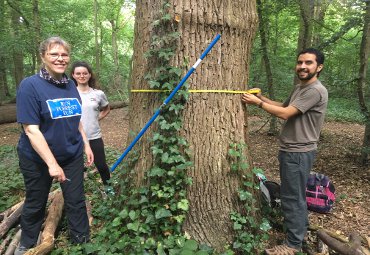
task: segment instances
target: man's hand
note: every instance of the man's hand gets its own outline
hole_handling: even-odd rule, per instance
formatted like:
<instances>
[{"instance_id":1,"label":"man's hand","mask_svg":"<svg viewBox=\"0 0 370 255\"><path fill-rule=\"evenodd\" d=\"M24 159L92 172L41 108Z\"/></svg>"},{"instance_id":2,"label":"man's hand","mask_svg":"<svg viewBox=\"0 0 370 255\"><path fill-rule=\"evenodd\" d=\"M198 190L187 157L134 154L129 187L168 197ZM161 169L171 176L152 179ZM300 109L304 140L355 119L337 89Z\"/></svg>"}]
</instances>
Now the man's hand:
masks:
<instances>
[{"instance_id":1,"label":"man's hand","mask_svg":"<svg viewBox=\"0 0 370 255\"><path fill-rule=\"evenodd\" d=\"M258 105L262 102L262 100L256 96L252 94L248 93L244 94L243 94L241 99L243 103Z\"/></svg>"}]
</instances>

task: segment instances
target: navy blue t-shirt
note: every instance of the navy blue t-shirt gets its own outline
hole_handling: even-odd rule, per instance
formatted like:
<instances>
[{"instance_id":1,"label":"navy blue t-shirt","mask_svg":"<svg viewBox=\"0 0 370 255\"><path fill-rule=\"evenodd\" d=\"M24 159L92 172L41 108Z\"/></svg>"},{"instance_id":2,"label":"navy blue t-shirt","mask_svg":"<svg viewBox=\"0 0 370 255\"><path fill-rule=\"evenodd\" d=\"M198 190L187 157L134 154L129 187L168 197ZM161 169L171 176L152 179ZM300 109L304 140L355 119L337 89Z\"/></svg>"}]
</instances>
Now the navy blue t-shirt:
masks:
<instances>
[{"instance_id":1,"label":"navy blue t-shirt","mask_svg":"<svg viewBox=\"0 0 370 255\"><path fill-rule=\"evenodd\" d=\"M59 164L63 164L80 156L83 152L83 144L82 137L78 129L81 116L81 100L76 87L73 81L69 80L68 84L64 84L56 85L47 81L38 74L26 78L21 82L17 91L16 106L17 104L17 122L23 124L39 125L40 130L44 136L54 156ZM31 160L39 162L44 162L33 148L27 135L23 132L20 137L18 145L18 150Z\"/></svg>"}]
</instances>

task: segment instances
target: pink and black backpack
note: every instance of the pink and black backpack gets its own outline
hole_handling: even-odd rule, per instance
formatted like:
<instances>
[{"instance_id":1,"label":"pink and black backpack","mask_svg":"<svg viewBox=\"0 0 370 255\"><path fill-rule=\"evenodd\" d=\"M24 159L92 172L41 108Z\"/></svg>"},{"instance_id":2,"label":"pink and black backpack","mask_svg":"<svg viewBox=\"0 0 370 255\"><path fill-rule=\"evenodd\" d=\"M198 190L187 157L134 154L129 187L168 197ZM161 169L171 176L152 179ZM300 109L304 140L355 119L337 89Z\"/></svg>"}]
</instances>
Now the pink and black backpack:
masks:
<instances>
[{"instance_id":1,"label":"pink and black backpack","mask_svg":"<svg viewBox=\"0 0 370 255\"><path fill-rule=\"evenodd\" d=\"M309 210L320 213L328 213L332 208L335 201L335 188L334 186L328 177L322 174L315 173L311 173L308 178L306 190L306 196L307 206Z\"/></svg>"}]
</instances>

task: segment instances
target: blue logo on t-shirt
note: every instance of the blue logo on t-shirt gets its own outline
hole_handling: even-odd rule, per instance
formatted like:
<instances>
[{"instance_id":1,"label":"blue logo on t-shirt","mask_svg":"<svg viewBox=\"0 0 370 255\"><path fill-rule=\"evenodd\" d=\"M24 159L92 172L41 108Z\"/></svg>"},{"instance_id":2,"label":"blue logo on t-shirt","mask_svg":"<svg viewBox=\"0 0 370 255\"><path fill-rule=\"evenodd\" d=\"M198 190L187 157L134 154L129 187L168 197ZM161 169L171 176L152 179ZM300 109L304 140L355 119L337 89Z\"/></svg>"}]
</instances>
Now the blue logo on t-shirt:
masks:
<instances>
[{"instance_id":1,"label":"blue logo on t-shirt","mask_svg":"<svg viewBox=\"0 0 370 255\"><path fill-rule=\"evenodd\" d=\"M51 118L54 119L70 117L81 115L81 105L78 99L76 98L64 98L60 99L48 100L46 102L50 111L51 115Z\"/></svg>"}]
</instances>

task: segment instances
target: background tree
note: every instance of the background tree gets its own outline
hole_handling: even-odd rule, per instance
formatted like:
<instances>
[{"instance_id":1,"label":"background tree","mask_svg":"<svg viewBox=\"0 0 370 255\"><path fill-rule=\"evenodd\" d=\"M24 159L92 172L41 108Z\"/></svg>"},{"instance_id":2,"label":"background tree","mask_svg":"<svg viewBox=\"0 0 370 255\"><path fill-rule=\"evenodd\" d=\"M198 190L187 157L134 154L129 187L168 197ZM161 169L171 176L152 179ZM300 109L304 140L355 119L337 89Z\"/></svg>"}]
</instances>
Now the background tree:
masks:
<instances>
[{"instance_id":1,"label":"background tree","mask_svg":"<svg viewBox=\"0 0 370 255\"><path fill-rule=\"evenodd\" d=\"M268 50L267 33L267 23L265 15L267 16L268 4L263 4L261 0L257 0L257 7L259 22L259 32L261 43L261 52L264 65L265 68L269 99L275 100L274 83L271 64ZM271 115L270 121L270 125L269 134L273 135L277 134L277 119L275 116ZM266 2L268 1L264 1L264 3Z\"/></svg>"},{"instance_id":2,"label":"background tree","mask_svg":"<svg viewBox=\"0 0 370 255\"><path fill-rule=\"evenodd\" d=\"M365 131L363 141L361 157L360 159L363 165L367 164L370 151L370 120L369 103L368 103L370 92L370 85L367 81L366 77L367 77L368 66L370 50L370 1L367 1L365 7L363 23L363 31L360 51L359 58L360 60L359 75L357 83L357 87L359 102L361 110L365 117Z\"/></svg>"}]
</instances>

